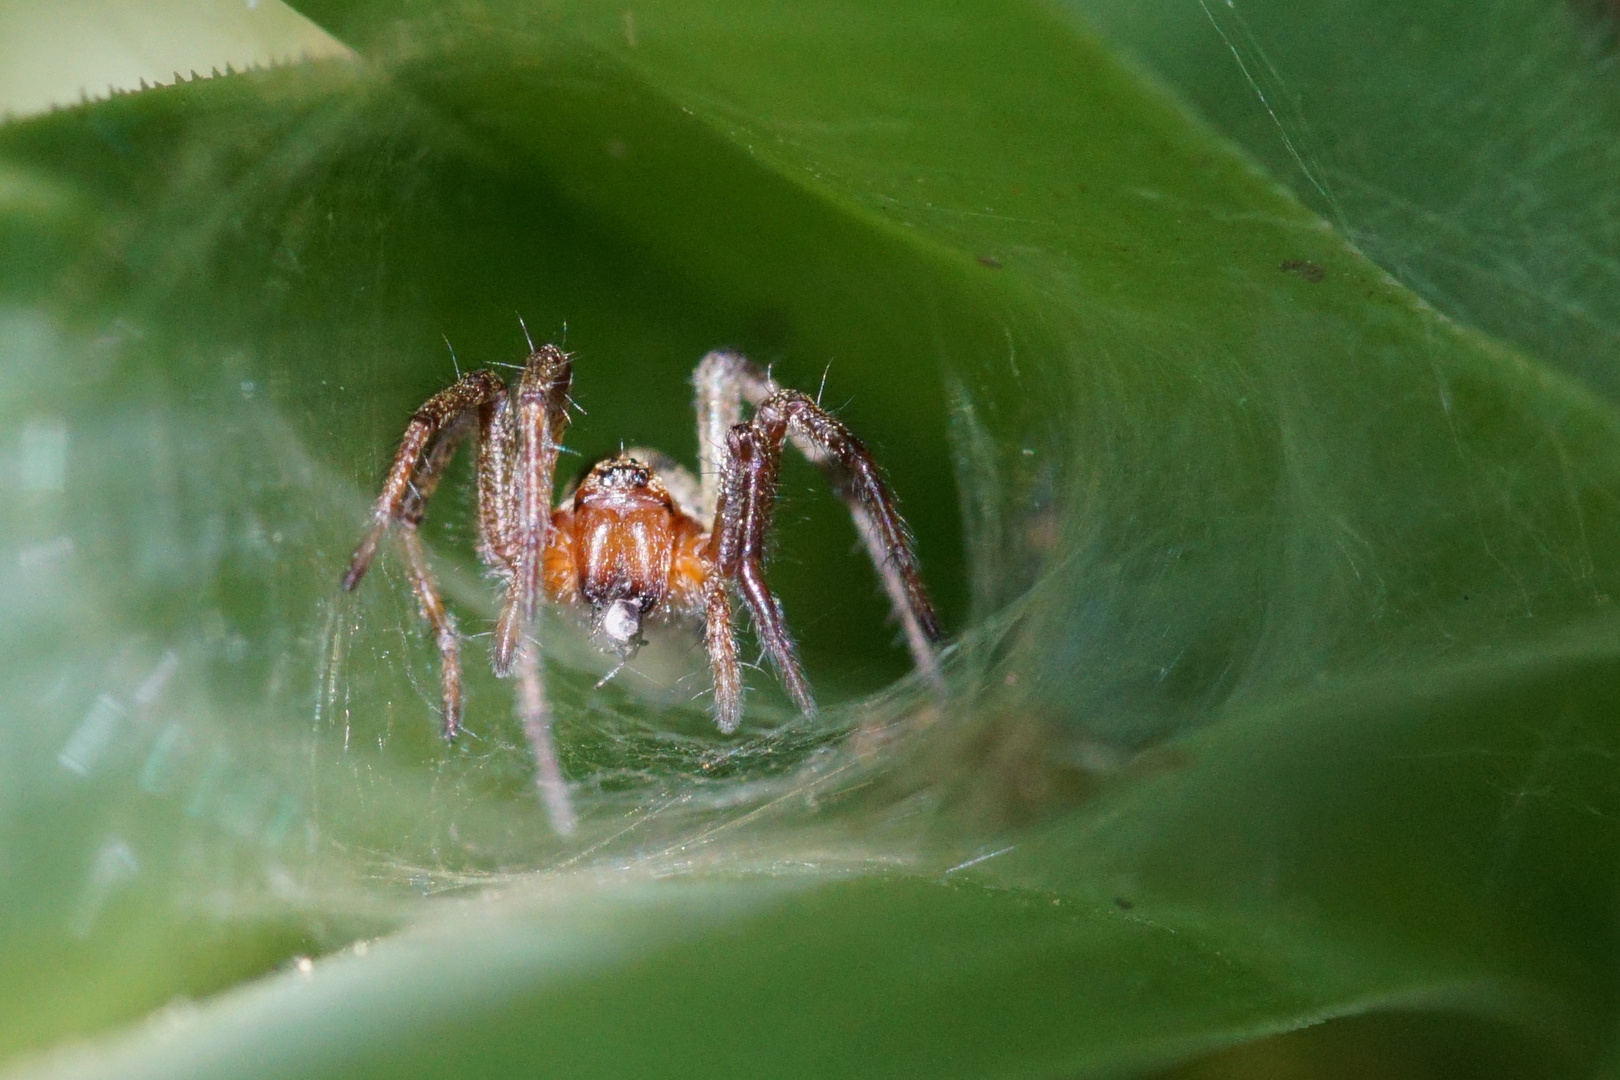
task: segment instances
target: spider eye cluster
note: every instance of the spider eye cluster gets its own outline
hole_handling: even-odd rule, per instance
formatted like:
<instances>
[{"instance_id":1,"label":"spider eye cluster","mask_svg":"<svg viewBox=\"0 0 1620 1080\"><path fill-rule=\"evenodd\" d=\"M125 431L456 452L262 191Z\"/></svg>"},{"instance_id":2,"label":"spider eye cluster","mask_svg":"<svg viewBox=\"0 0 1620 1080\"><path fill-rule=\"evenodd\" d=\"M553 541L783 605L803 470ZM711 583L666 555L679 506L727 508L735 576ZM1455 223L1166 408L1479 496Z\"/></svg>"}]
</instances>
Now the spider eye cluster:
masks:
<instances>
[{"instance_id":1,"label":"spider eye cluster","mask_svg":"<svg viewBox=\"0 0 1620 1080\"><path fill-rule=\"evenodd\" d=\"M617 489L633 489L649 487L651 480L651 470L646 466L632 459L620 458L599 465L596 470L596 479L602 487Z\"/></svg>"}]
</instances>

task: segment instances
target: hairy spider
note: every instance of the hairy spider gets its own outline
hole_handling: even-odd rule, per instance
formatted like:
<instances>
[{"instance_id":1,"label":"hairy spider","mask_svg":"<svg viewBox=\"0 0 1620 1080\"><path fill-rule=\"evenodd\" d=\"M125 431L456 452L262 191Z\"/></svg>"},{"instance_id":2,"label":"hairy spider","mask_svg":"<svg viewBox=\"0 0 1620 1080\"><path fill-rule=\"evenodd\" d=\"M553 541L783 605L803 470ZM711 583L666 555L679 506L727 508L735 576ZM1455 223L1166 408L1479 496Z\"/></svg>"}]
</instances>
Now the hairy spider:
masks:
<instances>
[{"instance_id":1,"label":"hairy spider","mask_svg":"<svg viewBox=\"0 0 1620 1080\"><path fill-rule=\"evenodd\" d=\"M441 652L444 732L453 739L461 723L461 673L457 624L442 602L417 531L432 494L460 443L477 438L478 553L504 591L493 640L492 663L498 676L518 675L518 707L539 768L538 782L557 831L568 833L573 819L556 757L535 638L539 600L587 612L593 639L623 665L644 642L640 630L651 621L701 624L713 677L715 721L722 732L733 732L741 720L743 683L730 603L733 588L742 597L765 653L799 710L809 715L816 707L778 603L763 574L784 444L790 442L825 473L848 509L878 573L918 668L935 684L941 679L934 645L942 638L904 520L868 449L845 425L804 394L778 386L767 373L736 352L718 351L706 355L694 372L700 468L698 477L657 451L632 450L600 462L553 508L554 474L570 404L571 356L552 344L533 348L514 389L491 370L472 371L424 403L411 418L375 505L371 524L341 581L344 591L357 587L389 527L397 526L414 590Z\"/></svg>"}]
</instances>

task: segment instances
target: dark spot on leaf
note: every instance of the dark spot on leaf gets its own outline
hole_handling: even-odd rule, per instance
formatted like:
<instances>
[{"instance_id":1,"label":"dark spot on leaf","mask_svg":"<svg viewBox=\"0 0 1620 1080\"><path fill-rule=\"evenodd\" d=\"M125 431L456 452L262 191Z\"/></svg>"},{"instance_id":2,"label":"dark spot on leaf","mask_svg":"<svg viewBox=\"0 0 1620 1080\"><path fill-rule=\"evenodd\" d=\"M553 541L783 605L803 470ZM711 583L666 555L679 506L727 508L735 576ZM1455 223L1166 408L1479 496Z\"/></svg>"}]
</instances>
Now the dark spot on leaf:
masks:
<instances>
[{"instance_id":1,"label":"dark spot on leaf","mask_svg":"<svg viewBox=\"0 0 1620 1080\"><path fill-rule=\"evenodd\" d=\"M1320 265L1308 260L1296 259L1288 259L1281 262L1280 269L1286 272L1295 273L1309 282L1314 283L1322 281L1325 276L1325 269Z\"/></svg>"},{"instance_id":2,"label":"dark spot on leaf","mask_svg":"<svg viewBox=\"0 0 1620 1080\"><path fill-rule=\"evenodd\" d=\"M1127 898L1121 897L1116 897L1113 902L1119 909L1127 911L1133 909L1135 905L1133 901Z\"/></svg>"},{"instance_id":3,"label":"dark spot on leaf","mask_svg":"<svg viewBox=\"0 0 1620 1080\"><path fill-rule=\"evenodd\" d=\"M1595 39L1601 47L1613 52L1620 43L1620 0L1573 0L1572 6L1579 10L1581 14L1594 22L1598 31Z\"/></svg>"},{"instance_id":4,"label":"dark spot on leaf","mask_svg":"<svg viewBox=\"0 0 1620 1080\"><path fill-rule=\"evenodd\" d=\"M998 269L1002 267L1002 263L995 257L988 255L979 255L976 260L983 266L994 269Z\"/></svg>"}]
</instances>

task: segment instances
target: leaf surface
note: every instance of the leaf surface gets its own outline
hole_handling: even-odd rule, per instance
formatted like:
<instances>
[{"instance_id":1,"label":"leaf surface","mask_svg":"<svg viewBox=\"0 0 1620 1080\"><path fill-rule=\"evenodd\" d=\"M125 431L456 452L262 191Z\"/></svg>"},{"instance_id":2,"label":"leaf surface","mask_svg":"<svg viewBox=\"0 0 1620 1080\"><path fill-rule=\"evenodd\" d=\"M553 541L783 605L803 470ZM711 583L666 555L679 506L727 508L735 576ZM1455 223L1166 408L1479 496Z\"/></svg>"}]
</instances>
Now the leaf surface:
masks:
<instances>
[{"instance_id":1,"label":"leaf surface","mask_svg":"<svg viewBox=\"0 0 1620 1080\"><path fill-rule=\"evenodd\" d=\"M825 0L793 6L669 2L647 5L307 3L302 9L367 59L188 83L0 130L0 408L17 434L7 675L29 712L7 724L12 858L2 978L34 992L2 1033L13 1053L399 927L398 932L33 1069L36 1075L640 1075L1119 1075L1336 1017L1402 1008L1498 1021L1576 1072L1604 1058L1612 1028L1618 430L1612 407L1577 383L1430 308L1053 9L962 0L918 10ZM563 753L585 821L575 844L546 832L507 692L469 645L469 737L448 749L434 737L437 661L394 562L346 599L335 582L404 417L462 368L522 357L517 315L576 351L581 458L630 442L692 455L686 373L708 347L736 344L836 405L888 466L956 641L943 708L912 683L836 505L796 471L773 573L829 712L796 721L761 671L742 735L722 739L704 717L702 658L678 645L634 680L593 689L600 667L566 625L546 626ZM474 569L464 470L437 500L428 538L464 627L482 629L492 604Z\"/></svg>"}]
</instances>

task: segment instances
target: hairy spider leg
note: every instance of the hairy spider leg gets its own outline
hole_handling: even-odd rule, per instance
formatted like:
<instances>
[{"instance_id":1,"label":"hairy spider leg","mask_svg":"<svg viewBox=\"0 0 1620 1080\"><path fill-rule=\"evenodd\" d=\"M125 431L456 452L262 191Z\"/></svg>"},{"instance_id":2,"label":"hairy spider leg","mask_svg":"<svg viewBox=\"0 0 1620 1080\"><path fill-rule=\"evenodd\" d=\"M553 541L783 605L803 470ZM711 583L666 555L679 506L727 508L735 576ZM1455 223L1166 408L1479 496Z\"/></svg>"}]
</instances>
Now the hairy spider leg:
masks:
<instances>
[{"instance_id":1,"label":"hairy spider leg","mask_svg":"<svg viewBox=\"0 0 1620 1080\"><path fill-rule=\"evenodd\" d=\"M758 407L755 422L773 430L778 420L769 414L780 413L792 443L828 477L831 486L849 511L904 631L917 668L938 685L942 682L935 647L943 638L932 603L923 585L910 531L898 510L897 503L868 448L849 429L810 398L798 391L780 390Z\"/></svg>"},{"instance_id":2,"label":"hairy spider leg","mask_svg":"<svg viewBox=\"0 0 1620 1080\"><path fill-rule=\"evenodd\" d=\"M510 397L505 396L485 406L478 463L478 548L481 560L504 582L508 596L502 612L520 610L509 600L522 554L517 531L518 502L514 481L516 438L513 420L515 410ZM561 836L572 835L576 823L566 782L562 774L553 732L552 716L533 627L527 634L519 632L508 670L516 672L516 708L536 765L536 785L553 828ZM503 676L497 660L492 656L492 665Z\"/></svg>"},{"instance_id":3,"label":"hairy spider leg","mask_svg":"<svg viewBox=\"0 0 1620 1080\"><path fill-rule=\"evenodd\" d=\"M516 550L512 474L514 435L512 404L509 395L503 395L481 407L481 432L476 469L477 495L477 551L482 562L508 587L515 575Z\"/></svg>"},{"instance_id":4,"label":"hairy spider leg","mask_svg":"<svg viewBox=\"0 0 1620 1080\"><path fill-rule=\"evenodd\" d=\"M425 516L427 504L459 446L471 432L480 414L468 410L441 431L430 444L422 464L417 470L399 514L399 536L406 555L408 570L421 613L434 632L441 659L441 689L444 736L452 740L459 731L462 713L462 676L457 625L453 615L445 607L417 530Z\"/></svg>"},{"instance_id":5,"label":"hairy spider leg","mask_svg":"<svg viewBox=\"0 0 1620 1080\"><path fill-rule=\"evenodd\" d=\"M490 397L503 397L504 385L495 373L477 370L423 404L410 421L373 512L373 523L355 552L341 586L351 592L367 572L379 544L391 524L398 523L412 586L423 616L433 630L441 658L441 690L445 738L453 738L459 731L462 712L462 678L457 627L453 616L444 606L417 530L425 516L427 504L459 446L472 431L475 418L481 418Z\"/></svg>"},{"instance_id":6,"label":"hairy spider leg","mask_svg":"<svg viewBox=\"0 0 1620 1080\"><path fill-rule=\"evenodd\" d=\"M459 639L456 621L444 605L431 572L420 537L415 529L407 527L400 531L400 540L404 549L412 583L422 615L433 629L441 660L441 688L444 738L454 739L460 728L462 712L462 676L459 652Z\"/></svg>"},{"instance_id":7,"label":"hairy spider leg","mask_svg":"<svg viewBox=\"0 0 1620 1080\"><path fill-rule=\"evenodd\" d=\"M418 409L408 424L382 489L374 505L372 525L357 547L342 581L342 589L352 591L366 574L381 540L393 522L403 520L402 511L412 499L412 483L424 450L434 435L459 420L470 411L502 395L506 387L499 376L486 369L466 374L450 387L434 395ZM415 501L418 505L426 500L419 497Z\"/></svg>"},{"instance_id":8,"label":"hairy spider leg","mask_svg":"<svg viewBox=\"0 0 1620 1080\"><path fill-rule=\"evenodd\" d=\"M735 634L731 604L725 576L716 570L710 572L703 584L704 622L703 630L706 649L709 656L713 683L715 720L720 731L729 734L736 730L741 720L743 681Z\"/></svg>"},{"instance_id":9,"label":"hairy spider leg","mask_svg":"<svg viewBox=\"0 0 1620 1080\"><path fill-rule=\"evenodd\" d=\"M536 763L536 784L554 831L564 837L574 832L575 818L554 739L551 707L546 693L538 644L537 610L544 570L544 555L551 538L551 515L556 463L566 425L571 369L569 354L548 343L530 353L514 394L494 400L486 407L479 461L479 550L482 560L506 583L492 649L492 666L502 678L516 671L516 707Z\"/></svg>"},{"instance_id":10,"label":"hairy spider leg","mask_svg":"<svg viewBox=\"0 0 1620 1080\"><path fill-rule=\"evenodd\" d=\"M774 509L784 429L773 433L759 425L757 415L754 422L736 424L728 437L729 463L723 478L716 525L711 541L712 558L720 574L735 582L752 617L757 637L783 684L801 712L809 716L817 710L779 603L764 579L763 563Z\"/></svg>"},{"instance_id":11,"label":"hairy spider leg","mask_svg":"<svg viewBox=\"0 0 1620 1080\"><path fill-rule=\"evenodd\" d=\"M755 408L779 388L765 372L739 353L717 349L704 356L693 373L698 442L700 490L697 513L700 520L713 521L719 502L729 456L728 441L732 429L743 420L742 407L744 400Z\"/></svg>"},{"instance_id":12,"label":"hairy spider leg","mask_svg":"<svg viewBox=\"0 0 1620 1080\"><path fill-rule=\"evenodd\" d=\"M542 590L544 550L550 536L555 467L568 421L568 393L571 383L570 355L548 343L530 353L511 408L515 410L515 452L503 498L496 504L511 514L510 527L502 532L510 546L507 560L512 572L497 623L492 657L495 669L500 676L510 673L519 638L534 627Z\"/></svg>"},{"instance_id":13,"label":"hairy spider leg","mask_svg":"<svg viewBox=\"0 0 1620 1080\"><path fill-rule=\"evenodd\" d=\"M826 475L834 491L847 508L864 547L878 573L893 612L901 626L917 669L938 688L944 688L935 645L943 639L933 607L922 583L910 536L868 450L841 424L804 395L799 395L814 411L831 422L848 438L841 443L857 451L847 460L831 443L820 441L811 429L790 425L787 436L797 450ZM699 516L712 521L723 480L729 433L741 421L743 401L757 410L768 400L783 392L770 376L740 353L721 350L706 354L694 373L702 493Z\"/></svg>"},{"instance_id":14,"label":"hairy spider leg","mask_svg":"<svg viewBox=\"0 0 1620 1080\"><path fill-rule=\"evenodd\" d=\"M916 617L925 655L932 661L932 642L939 638L938 626L922 583L905 525L869 451L849 429L802 392L781 389L759 405L751 421L734 426L728 439L731 461L723 491L718 560L722 571L735 579L753 617L761 642L794 700L807 714L815 708L777 601L764 580L763 561L769 534L782 452L791 432L812 445L817 453L810 460L825 463L847 505L860 510L875 538L880 568L892 569L902 602L896 607ZM937 678L937 662L918 665Z\"/></svg>"}]
</instances>

